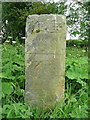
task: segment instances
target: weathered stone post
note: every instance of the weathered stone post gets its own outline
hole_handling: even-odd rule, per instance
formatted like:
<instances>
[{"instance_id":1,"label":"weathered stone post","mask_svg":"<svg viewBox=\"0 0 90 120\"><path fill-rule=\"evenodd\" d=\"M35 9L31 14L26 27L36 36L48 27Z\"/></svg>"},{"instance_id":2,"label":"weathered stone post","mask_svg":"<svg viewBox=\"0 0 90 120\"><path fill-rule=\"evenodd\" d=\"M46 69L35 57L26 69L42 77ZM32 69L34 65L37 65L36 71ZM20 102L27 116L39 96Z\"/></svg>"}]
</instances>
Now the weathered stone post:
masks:
<instances>
[{"instance_id":1,"label":"weathered stone post","mask_svg":"<svg viewBox=\"0 0 90 120\"><path fill-rule=\"evenodd\" d=\"M26 103L33 105L37 105L49 107L52 107L55 103L60 102L63 100L64 96L64 83L65 63L65 56L66 36L66 21L65 17L61 15L48 14L45 14L41 15L29 15L27 19L26 28L26 35L27 37L25 43L25 73L26 77L25 92L25 99Z\"/></svg>"}]
</instances>

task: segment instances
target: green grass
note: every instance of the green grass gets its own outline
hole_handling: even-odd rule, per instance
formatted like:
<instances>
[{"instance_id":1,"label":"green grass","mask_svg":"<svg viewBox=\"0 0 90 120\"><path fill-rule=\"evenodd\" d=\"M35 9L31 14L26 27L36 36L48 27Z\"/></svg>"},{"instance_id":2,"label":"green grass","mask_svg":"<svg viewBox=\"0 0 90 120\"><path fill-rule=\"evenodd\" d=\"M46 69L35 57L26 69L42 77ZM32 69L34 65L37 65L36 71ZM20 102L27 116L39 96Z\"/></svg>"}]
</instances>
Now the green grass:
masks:
<instances>
[{"instance_id":1,"label":"green grass","mask_svg":"<svg viewBox=\"0 0 90 120\"><path fill-rule=\"evenodd\" d=\"M81 48L82 47L67 47L66 52L66 63L65 82L65 101L61 104L57 104L55 108L53 109L45 110L45 108L41 109L38 106L34 108L32 108L24 103L24 94L25 84L24 61L24 57L25 53L24 50L24 46L19 44L20 45L13 45L4 44L2 47L2 75L0 72L0 77L2 80L2 117L5 118L88 118L88 93L87 95L88 87L87 83L88 75L88 57L87 52L85 47ZM1 111L1 107L0 109Z\"/></svg>"}]
</instances>

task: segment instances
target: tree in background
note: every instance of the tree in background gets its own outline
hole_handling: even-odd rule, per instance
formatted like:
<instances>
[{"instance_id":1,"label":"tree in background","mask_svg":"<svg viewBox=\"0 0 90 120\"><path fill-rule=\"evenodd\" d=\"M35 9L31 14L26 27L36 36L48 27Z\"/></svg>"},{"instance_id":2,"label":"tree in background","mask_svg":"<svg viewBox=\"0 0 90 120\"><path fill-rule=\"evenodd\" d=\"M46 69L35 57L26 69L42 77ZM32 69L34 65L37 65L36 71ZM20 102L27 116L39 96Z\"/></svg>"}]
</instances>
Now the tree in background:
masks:
<instances>
[{"instance_id":1,"label":"tree in background","mask_svg":"<svg viewBox=\"0 0 90 120\"><path fill-rule=\"evenodd\" d=\"M2 18L3 26L4 38L2 42L6 42L4 41L6 40L8 36L12 36L14 38L11 40L11 44L12 44L12 40L15 40L18 36L21 43L23 42L20 38L23 36L25 36L25 29L26 19L28 15L37 14L52 14L50 13L55 14L55 13L60 14L64 14L66 7L64 4L64 2L56 3L52 2L54 3L47 2L49 3L41 2L8 2L10 3L6 2L3 2L2 5Z\"/></svg>"},{"instance_id":2,"label":"tree in background","mask_svg":"<svg viewBox=\"0 0 90 120\"><path fill-rule=\"evenodd\" d=\"M3 28L5 29L4 32L4 36L5 40L3 42L7 39L8 36L12 36L14 41L17 36L18 36L18 37L23 34L25 34L25 30L24 28L25 24L25 20L28 14L28 10L27 7L28 7L27 3L21 2L19 3L15 2L17 3L13 2L10 2L12 3L4 2L6 3L2 3L2 16ZM30 6L30 3L29 4Z\"/></svg>"},{"instance_id":3,"label":"tree in background","mask_svg":"<svg viewBox=\"0 0 90 120\"><path fill-rule=\"evenodd\" d=\"M87 7L89 6L88 2L80 2L74 1L76 2L70 3L69 7L69 11L67 17L67 23L70 28L71 28L70 33L75 36L76 36L77 33L80 37L80 39L87 40L88 40L88 31L87 33L88 27L87 25L88 21L88 14L89 16Z\"/></svg>"},{"instance_id":4,"label":"tree in background","mask_svg":"<svg viewBox=\"0 0 90 120\"><path fill-rule=\"evenodd\" d=\"M2 17L3 27L4 37L3 42L8 38L6 37L11 36L14 38L11 40L11 44L13 39L14 40L18 40L16 39L18 36L20 44L21 43L25 42L20 38L25 36L25 31L26 19L28 15L37 14L59 14L66 15L67 23L67 24L70 29L70 33L75 36L77 34L79 34L81 40L82 38L87 41L88 37L88 25L87 27L88 19L88 10L89 2L78 2L76 1L72 2L68 5L67 6L67 2L56 2L58 3L52 2L42 2L38 1L40 2L3 2L2 5Z\"/></svg>"}]
</instances>

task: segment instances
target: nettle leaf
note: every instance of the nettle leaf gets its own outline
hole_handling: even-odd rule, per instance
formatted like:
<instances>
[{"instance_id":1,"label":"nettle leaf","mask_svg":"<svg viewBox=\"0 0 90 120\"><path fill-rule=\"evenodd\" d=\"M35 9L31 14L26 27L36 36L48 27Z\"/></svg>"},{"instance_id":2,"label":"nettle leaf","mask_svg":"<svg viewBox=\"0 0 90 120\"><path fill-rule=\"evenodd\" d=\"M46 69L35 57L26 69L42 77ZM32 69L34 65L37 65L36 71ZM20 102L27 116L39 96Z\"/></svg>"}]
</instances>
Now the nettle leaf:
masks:
<instances>
[{"instance_id":1,"label":"nettle leaf","mask_svg":"<svg viewBox=\"0 0 90 120\"><path fill-rule=\"evenodd\" d=\"M69 58L69 60L67 60L66 71L66 76L70 79L88 79L88 62L87 58L83 57L85 58L80 58L72 60L71 59L71 63Z\"/></svg>"},{"instance_id":2,"label":"nettle leaf","mask_svg":"<svg viewBox=\"0 0 90 120\"><path fill-rule=\"evenodd\" d=\"M70 102L77 102L77 99L76 98L72 96L70 99Z\"/></svg>"},{"instance_id":3,"label":"nettle leaf","mask_svg":"<svg viewBox=\"0 0 90 120\"><path fill-rule=\"evenodd\" d=\"M4 105L3 108L3 112L2 110L3 114L6 114L6 118L18 118L16 117L20 118L24 118L28 117L33 116L32 112L29 110L27 108L24 104L17 102L19 103L16 103L8 105Z\"/></svg>"},{"instance_id":4,"label":"nettle leaf","mask_svg":"<svg viewBox=\"0 0 90 120\"><path fill-rule=\"evenodd\" d=\"M14 93L20 96L22 96L24 92L24 90L19 88L17 88Z\"/></svg>"},{"instance_id":5,"label":"nettle leaf","mask_svg":"<svg viewBox=\"0 0 90 120\"><path fill-rule=\"evenodd\" d=\"M76 73L72 72L72 70L69 70L66 72L66 76L70 79L74 79L75 78L75 74Z\"/></svg>"},{"instance_id":6,"label":"nettle leaf","mask_svg":"<svg viewBox=\"0 0 90 120\"><path fill-rule=\"evenodd\" d=\"M82 86L86 86L86 82L83 81L79 79L76 81L82 85Z\"/></svg>"},{"instance_id":7,"label":"nettle leaf","mask_svg":"<svg viewBox=\"0 0 90 120\"><path fill-rule=\"evenodd\" d=\"M17 77L17 79L24 80L25 79L25 75L21 75Z\"/></svg>"},{"instance_id":8,"label":"nettle leaf","mask_svg":"<svg viewBox=\"0 0 90 120\"><path fill-rule=\"evenodd\" d=\"M16 77L12 76L10 71L8 71L6 72L0 73L0 78L10 80L14 80L15 78Z\"/></svg>"},{"instance_id":9,"label":"nettle leaf","mask_svg":"<svg viewBox=\"0 0 90 120\"><path fill-rule=\"evenodd\" d=\"M19 71L21 71L21 67L16 65L13 65L13 69Z\"/></svg>"},{"instance_id":10,"label":"nettle leaf","mask_svg":"<svg viewBox=\"0 0 90 120\"><path fill-rule=\"evenodd\" d=\"M23 66L24 64L23 59L22 61L22 56L18 55L17 56L13 56L12 58L12 62L14 63L18 63L16 64Z\"/></svg>"},{"instance_id":11,"label":"nettle leaf","mask_svg":"<svg viewBox=\"0 0 90 120\"><path fill-rule=\"evenodd\" d=\"M8 110L10 105L6 104L8 105L3 105L2 114L8 114Z\"/></svg>"},{"instance_id":12,"label":"nettle leaf","mask_svg":"<svg viewBox=\"0 0 90 120\"><path fill-rule=\"evenodd\" d=\"M2 82L2 90L4 94L9 95L13 92L14 89L13 88L12 84L9 82L10 83L6 82Z\"/></svg>"},{"instance_id":13,"label":"nettle leaf","mask_svg":"<svg viewBox=\"0 0 90 120\"><path fill-rule=\"evenodd\" d=\"M76 67L73 67L71 68L66 72L66 76L70 79L88 79L88 72L83 70L85 69L81 67L80 68Z\"/></svg>"},{"instance_id":14,"label":"nettle leaf","mask_svg":"<svg viewBox=\"0 0 90 120\"><path fill-rule=\"evenodd\" d=\"M75 107L71 113L71 117L74 118L87 118L88 116L87 117L87 112L85 111L86 107L85 105L81 106L80 105L76 107L75 105Z\"/></svg>"}]
</instances>

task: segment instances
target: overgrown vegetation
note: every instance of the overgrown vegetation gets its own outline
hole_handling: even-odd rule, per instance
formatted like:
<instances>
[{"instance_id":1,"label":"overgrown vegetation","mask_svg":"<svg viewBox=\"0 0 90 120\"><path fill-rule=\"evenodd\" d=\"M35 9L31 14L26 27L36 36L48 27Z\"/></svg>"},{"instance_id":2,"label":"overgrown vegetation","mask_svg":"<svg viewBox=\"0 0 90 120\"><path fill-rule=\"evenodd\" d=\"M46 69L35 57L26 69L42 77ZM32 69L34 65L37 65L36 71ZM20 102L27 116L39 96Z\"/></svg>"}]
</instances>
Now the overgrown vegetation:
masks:
<instances>
[{"instance_id":1,"label":"overgrown vegetation","mask_svg":"<svg viewBox=\"0 0 90 120\"><path fill-rule=\"evenodd\" d=\"M2 41L3 45L1 46L0 47L0 51L2 54L2 66L0 67L0 71L2 68L2 73L0 73L0 79L2 79L2 93L0 97L1 98L2 96L2 106L0 106L0 112L2 109L2 113L0 117L5 118L89 118L88 113L89 110L88 105L88 87L89 87L87 83L88 79L88 52L87 45L88 45L87 41L89 38L89 26L88 28L89 22L89 7L90 1L88 2L81 2L73 1L75 2L71 2L69 6L67 6L66 2L53 3L47 2L49 3L41 2L4 2L2 4L2 27L3 37ZM55 108L53 109L49 109L47 112L44 108L43 110L38 107L38 106L34 108L31 108L31 106L26 105L24 101L25 83L25 70L24 72L25 67L24 63L25 59L24 58L25 54L24 49L24 41L20 38L25 36L25 31L26 17L31 14L61 14L66 15L67 23L67 25L71 28L70 33L75 36L77 34L79 34L84 40L80 40L74 41L76 40L67 41L66 56L66 61L65 82L65 99L63 103L61 104L57 104ZM12 41L16 41L16 43L12 45ZM67 9L69 10L68 14L66 14ZM9 40L9 43L6 43L7 40ZM11 39L9 38L7 37L11 37Z\"/></svg>"},{"instance_id":2,"label":"overgrown vegetation","mask_svg":"<svg viewBox=\"0 0 90 120\"><path fill-rule=\"evenodd\" d=\"M12 45L8 44L5 43L2 47L2 57L3 55L2 62L2 76L0 73L0 78L2 78L2 108L3 106L2 113L2 117L5 118L88 118L88 96L87 92L88 88L87 84L88 76L88 59L87 52L84 46L83 48L77 46L67 47L66 54L66 72L65 77L66 75L65 84L65 99L64 103L60 104L59 104L54 108L56 109L46 111L41 109L37 106L37 107L32 109L30 106L25 105L24 100L25 81L24 68L24 45L16 44Z\"/></svg>"}]
</instances>

